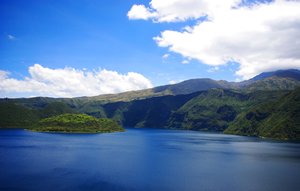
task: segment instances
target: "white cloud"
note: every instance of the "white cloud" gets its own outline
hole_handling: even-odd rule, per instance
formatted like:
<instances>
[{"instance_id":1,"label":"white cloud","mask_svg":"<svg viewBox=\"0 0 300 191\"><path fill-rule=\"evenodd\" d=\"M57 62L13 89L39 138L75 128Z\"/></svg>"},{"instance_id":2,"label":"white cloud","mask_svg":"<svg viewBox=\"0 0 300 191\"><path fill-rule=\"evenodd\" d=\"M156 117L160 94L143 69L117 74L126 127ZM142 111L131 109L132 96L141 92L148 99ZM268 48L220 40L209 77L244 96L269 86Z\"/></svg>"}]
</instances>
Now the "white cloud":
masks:
<instances>
[{"instance_id":1,"label":"white cloud","mask_svg":"<svg viewBox=\"0 0 300 191\"><path fill-rule=\"evenodd\" d=\"M204 20L199 20L194 26L188 27L183 31L168 30L162 31L160 35L154 38L154 39L160 47L166 47L171 51L182 55L183 57L195 59L203 63L214 67L227 64L232 61L239 63L239 68L236 72L237 76L247 79L261 72L280 69L295 68L300 69L300 0L275 0L268 3L260 1L247 5L241 0L188 0L184 1L178 0L152 0L148 9L157 15L151 18L156 22L184 21L188 19L196 19L206 15L208 19Z\"/></svg>"},{"instance_id":2,"label":"white cloud","mask_svg":"<svg viewBox=\"0 0 300 191\"><path fill-rule=\"evenodd\" d=\"M221 69L217 66L213 66L215 67L211 67L211 68L207 70L207 72L212 73L219 71Z\"/></svg>"},{"instance_id":3,"label":"white cloud","mask_svg":"<svg viewBox=\"0 0 300 191\"><path fill-rule=\"evenodd\" d=\"M184 60L180 63L183 64L189 64L189 61L188 60Z\"/></svg>"},{"instance_id":4,"label":"white cloud","mask_svg":"<svg viewBox=\"0 0 300 191\"><path fill-rule=\"evenodd\" d=\"M9 74L8 72L0 70L0 79L1 81L6 79Z\"/></svg>"},{"instance_id":5,"label":"white cloud","mask_svg":"<svg viewBox=\"0 0 300 191\"><path fill-rule=\"evenodd\" d=\"M111 71L104 69L97 71L78 70L73 68L53 69L47 68L37 64L29 67L29 72L30 76L21 80L10 78L8 73L4 71L0 71L0 97L5 97L10 95L14 95L14 97L20 97L24 95L39 96L64 97L89 96L93 96L101 94L116 93L127 91L143 89L152 87L152 82L142 75L134 72L129 72L126 74L120 74L115 71Z\"/></svg>"},{"instance_id":6,"label":"white cloud","mask_svg":"<svg viewBox=\"0 0 300 191\"><path fill-rule=\"evenodd\" d=\"M184 80L170 80L169 83L171 85L179 83L183 81Z\"/></svg>"},{"instance_id":7,"label":"white cloud","mask_svg":"<svg viewBox=\"0 0 300 191\"><path fill-rule=\"evenodd\" d=\"M170 80L169 83L171 85L176 84L178 82L174 80Z\"/></svg>"},{"instance_id":8,"label":"white cloud","mask_svg":"<svg viewBox=\"0 0 300 191\"><path fill-rule=\"evenodd\" d=\"M161 57L164 59L165 59L169 58L170 54L165 54Z\"/></svg>"},{"instance_id":9,"label":"white cloud","mask_svg":"<svg viewBox=\"0 0 300 191\"><path fill-rule=\"evenodd\" d=\"M156 15L156 13L152 12L151 9L147 8L143 5L133 5L130 11L129 11L127 15L129 19L134 19L132 20L141 19L146 20L152 18L154 18Z\"/></svg>"},{"instance_id":10,"label":"white cloud","mask_svg":"<svg viewBox=\"0 0 300 191\"><path fill-rule=\"evenodd\" d=\"M196 19L205 16L209 13L215 12L225 8L229 8L233 5L237 5L238 0L180 0L153 0L149 3L149 7L145 7L144 5L133 5L131 9L128 13L128 17L131 19L145 19L143 20L151 19L156 22L171 22L184 21L190 19Z\"/></svg>"},{"instance_id":11,"label":"white cloud","mask_svg":"<svg viewBox=\"0 0 300 191\"><path fill-rule=\"evenodd\" d=\"M7 34L7 38L10 40L15 40L17 38L14 36L9 34L8 36Z\"/></svg>"}]
</instances>

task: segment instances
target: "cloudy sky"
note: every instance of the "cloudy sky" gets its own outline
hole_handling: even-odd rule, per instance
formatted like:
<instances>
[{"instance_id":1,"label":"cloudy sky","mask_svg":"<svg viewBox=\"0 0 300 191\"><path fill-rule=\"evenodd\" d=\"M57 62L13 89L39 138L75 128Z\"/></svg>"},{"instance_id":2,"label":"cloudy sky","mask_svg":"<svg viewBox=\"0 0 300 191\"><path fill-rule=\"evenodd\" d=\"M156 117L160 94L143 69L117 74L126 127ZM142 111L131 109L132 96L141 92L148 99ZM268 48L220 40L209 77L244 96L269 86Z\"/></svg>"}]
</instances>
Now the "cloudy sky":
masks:
<instances>
[{"instance_id":1,"label":"cloudy sky","mask_svg":"<svg viewBox=\"0 0 300 191\"><path fill-rule=\"evenodd\" d=\"M0 4L0 97L24 97L41 96L64 97L88 96L149 88L155 86L174 83L193 78L206 78L221 79L232 81L248 79L262 72L291 68L300 69L300 0L157 0L54 0L2 0Z\"/></svg>"}]
</instances>

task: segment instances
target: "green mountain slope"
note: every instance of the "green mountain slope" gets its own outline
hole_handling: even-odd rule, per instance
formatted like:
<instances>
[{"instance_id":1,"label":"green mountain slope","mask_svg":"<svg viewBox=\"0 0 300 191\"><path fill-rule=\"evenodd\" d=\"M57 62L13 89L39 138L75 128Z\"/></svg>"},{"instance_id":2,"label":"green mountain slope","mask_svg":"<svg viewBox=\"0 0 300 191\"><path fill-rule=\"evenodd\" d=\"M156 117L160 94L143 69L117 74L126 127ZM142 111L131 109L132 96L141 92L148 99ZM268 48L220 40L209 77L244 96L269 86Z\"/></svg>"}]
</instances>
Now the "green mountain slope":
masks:
<instances>
[{"instance_id":1,"label":"green mountain slope","mask_svg":"<svg viewBox=\"0 0 300 191\"><path fill-rule=\"evenodd\" d=\"M280 139L300 139L300 88L299 88L286 95L275 101L261 104L257 106L239 114L237 118L229 126L229 128L225 130L225 133L234 134L253 136L270 137Z\"/></svg>"},{"instance_id":2,"label":"green mountain slope","mask_svg":"<svg viewBox=\"0 0 300 191\"><path fill-rule=\"evenodd\" d=\"M62 114L69 113L77 113L77 111L76 110L71 108L70 106L63 102L53 102L48 104L44 107L44 108L40 110L40 114L41 118L49 117Z\"/></svg>"},{"instance_id":3,"label":"green mountain slope","mask_svg":"<svg viewBox=\"0 0 300 191\"><path fill-rule=\"evenodd\" d=\"M260 103L267 100L274 100L280 97L286 93L283 91L275 91L261 92L261 91L249 93L242 92L235 90L212 89L201 93L200 95L192 99L185 104L175 112L172 115L169 121L169 128L179 128L197 130L222 131L226 129L231 121L233 121L238 114L243 111L246 110L252 106Z\"/></svg>"},{"instance_id":4,"label":"green mountain slope","mask_svg":"<svg viewBox=\"0 0 300 191\"><path fill-rule=\"evenodd\" d=\"M125 126L134 127L150 127L171 128L200 130L207 130L222 131L227 128L230 122L234 120L237 115L253 106L260 104L266 101L275 100L286 94L289 91L259 91L248 93L235 90L211 89L211 90L194 93L193 94L172 96L164 96L128 102L118 102L105 104L101 106L104 110L107 117L117 120Z\"/></svg>"},{"instance_id":5,"label":"green mountain slope","mask_svg":"<svg viewBox=\"0 0 300 191\"><path fill-rule=\"evenodd\" d=\"M155 97L147 99L141 100L136 100L129 102L120 102L107 104L103 105L103 107L107 115L107 117L112 118L121 122L123 126L132 127L156 127L158 128L167 127L167 123L170 116L172 112L177 110L181 106L189 100L198 95L200 93L192 93L194 94L171 96L167 96Z\"/></svg>"},{"instance_id":6,"label":"green mountain slope","mask_svg":"<svg viewBox=\"0 0 300 191\"><path fill-rule=\"evenodd\" d=\"M7 101L9 102L0 102L0 128L3 127L26 127L30 126L34 123L36 123L39 119L39 112L36 110L31 109L24 106L18 105L12 102Z\"/></svg>"},{"instance_id":7,"label":"green mountain slope","mask_svg":"<svg viewBox=\"0 0 300 191\"><path fill-rule=\"evenodd\" d=\"M282 77L277 77L276 76L267 78L257 81L253 82L250 84L244 87L243 88L249 91L260 90L293 90L299 87L300 87L300 81L294 79Z\"/></svg>"}]
</instances>

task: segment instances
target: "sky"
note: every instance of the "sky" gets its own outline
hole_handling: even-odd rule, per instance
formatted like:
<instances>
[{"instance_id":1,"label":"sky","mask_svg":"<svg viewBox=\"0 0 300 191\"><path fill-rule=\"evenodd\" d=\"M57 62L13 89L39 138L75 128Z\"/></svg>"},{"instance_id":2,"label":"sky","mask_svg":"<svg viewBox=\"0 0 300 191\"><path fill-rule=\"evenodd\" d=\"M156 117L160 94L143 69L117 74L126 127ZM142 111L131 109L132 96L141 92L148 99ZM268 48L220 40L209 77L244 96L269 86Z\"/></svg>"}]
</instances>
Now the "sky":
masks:
<instances>
[{"instance_id":1,"label":"sky","mask_svg":"<svg viewBox=\"0 0 300 191\"><path fill-rule=\"evenodd\" d=\"M32 97L37 96L62 97L93 96L97 95L143 89L161 85L178 83L184 80L196 78L211 78L216 80L239 81L248 79L262 72L293 68L300 70L300 0L163 0L61 0L0 0L0 97Z\"/></svg>"}]
</instances>

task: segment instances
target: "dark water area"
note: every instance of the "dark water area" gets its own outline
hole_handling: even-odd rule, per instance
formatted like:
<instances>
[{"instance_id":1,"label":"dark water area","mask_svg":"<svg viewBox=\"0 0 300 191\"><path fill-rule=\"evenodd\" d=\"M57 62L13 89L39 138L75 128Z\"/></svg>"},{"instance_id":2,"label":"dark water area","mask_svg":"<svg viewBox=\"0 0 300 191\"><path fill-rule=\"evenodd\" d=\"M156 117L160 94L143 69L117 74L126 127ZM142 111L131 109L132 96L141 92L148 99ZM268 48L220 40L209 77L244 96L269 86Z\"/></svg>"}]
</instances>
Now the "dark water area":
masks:
<instances>
[{"instance_id":1,"label":"dark water area","mask_svg":"<svg viewBox=\"0 0 300 191\"><path fill-rule=\"evenodd\" d=\"M100 134L57 134L32 132L20 129L2 129L0 133L0 190L40 191L89 190L106 191L127 190L147 191L151 190L160 191L197 191L201 190L208 191L248 191L277 191L300 190L300 144L269 141L256 138L220 134L183 131L151 129L129 129L122 133Z\"/></svg>"}]
</instances>

